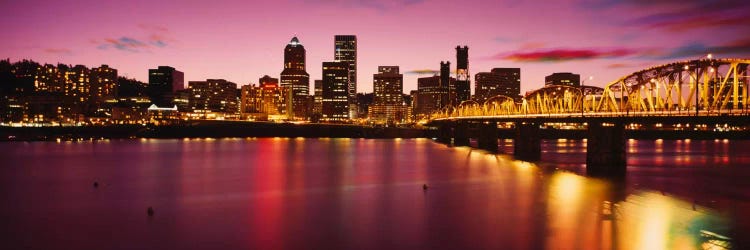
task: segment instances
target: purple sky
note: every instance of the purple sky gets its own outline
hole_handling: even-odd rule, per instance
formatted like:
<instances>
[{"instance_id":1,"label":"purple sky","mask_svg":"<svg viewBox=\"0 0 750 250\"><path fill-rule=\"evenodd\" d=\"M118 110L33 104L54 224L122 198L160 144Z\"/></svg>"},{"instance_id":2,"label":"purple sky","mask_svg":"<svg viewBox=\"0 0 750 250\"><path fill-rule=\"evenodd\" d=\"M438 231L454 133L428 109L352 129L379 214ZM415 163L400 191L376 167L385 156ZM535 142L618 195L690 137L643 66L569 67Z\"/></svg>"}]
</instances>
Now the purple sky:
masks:
<instances>
[{"instance_id":1,"label":"purple sky","mask_svg":"<svg viewBox=\"0 0 750 250\"><path fill-rule=\"evenodd\" d=\"M223 0L153 1L132 0L128 1L38 1L23 1L0 1L0 21L3 25L4 36L0 41L0 57L13 60L31 59L44 63L84 64L90 67L106 64L118 69L121 75L147 82L147 69L162 65L172 66L184 72L186 81L222 78L241 84L255 83L265 74L278 77L283 67L283 47L296 34L307 51L307 70L312 80L321 78L321 62L333 60L333 37L337 34L353 34L358 36L359 92L372 92L372 74L376 73L378 65L398 65L405 74L404 92L416 89L416 77L432 75L429 71L438 69L440 61L450 60L455 69L455 45L468 45L472 75L496 67L520 67L522 74L522 92L541 87L545 76L555 72L575 72L585 78L593 76L586 84L601 86L622 76L652 65L699 57L711 52L716 57L750 57L750 2L743 0L696 1L692 0L637 0L627 1L605 0L538 1L398 0L315 0L227 1Z\"/></svg>"}]
</instances>

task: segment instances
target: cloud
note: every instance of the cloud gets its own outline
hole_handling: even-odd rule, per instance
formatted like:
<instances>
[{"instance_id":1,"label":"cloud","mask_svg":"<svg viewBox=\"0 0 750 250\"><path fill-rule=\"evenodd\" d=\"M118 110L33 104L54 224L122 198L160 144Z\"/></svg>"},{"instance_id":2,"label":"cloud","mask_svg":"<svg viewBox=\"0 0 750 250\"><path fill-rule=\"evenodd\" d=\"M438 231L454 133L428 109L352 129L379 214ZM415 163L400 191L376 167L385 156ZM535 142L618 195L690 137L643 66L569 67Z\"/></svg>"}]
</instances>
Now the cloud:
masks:
<instances>
[{"instance_id":1,"label":"cloud","mask_svg":"<svg viewBox=\"0 0 750 250\"><path fill-rule=\"evenodd\" d=\"M118 50L137 53L148 49L149 45L141 41L134 38L128 37L121 37L118 39L106 38L103 42L98 44L97 48L101 49L105 49L114 48Z\"/></svg>"},{"instance_id":2,"label":"cloud","mask_svg":"<svg viewBox=\"0 0 750 250\"><path fill-rule=\"evenodd\" d=\"M695 42L684 45L673 49L667 53L657 57L660 59L677 59L693 57L700 57L710 53L717 55L718 57L732 55L750 56L750 38L736 40L722 45L711 45Z\"/></svg>"},{"instance_id":3,"label":"cloud","mask_svg":"<svg viewBox=\"0 0 750 250\"><path fill-rule=\"evenodd\" d=\"M132 36L123 36L117 39L111 38L106 38L101 40L91 39L91 42L99 49L105 50L112 49L133 53L146 52L152 52L152 49L157 48L163 48L174 42L175 40L169 37L169 30L162 26L146 24L139 24L138 27L146 33L144 35L136 37Z\"/></svg>"},{"instance_id":4,"label":"cloud","mask_svg":"<svg viewBox=\"0 0 750 250\"><path fill-rule=\"evenodd\" d=\"M72 54L72 52L70 49L64 48L48 48L44 49L44 52L54 54Z\"/></svg>"},{"instance_id":5,"label":"cloud","mask_svg":"<svg viewBox=\"0 0 750 250\"><path fill-rule=\"evenodd\" d=\"M610 69L627 68L634 67L633 65L622 63L613 63L606 66L606 67Z\"/></svg>"},{"instance_id":6,"label":"cloud","mask_svg":"<svg viewBox=\"0 0 750 250\"><path fill-rule=\"evenodd\" d=\"M597 49L589 48L577 49L564 48L560 49L552 49L524 50L515 52L498 54L490 58L492 59L501 60L508 60L520 62L554 62L563 61L582 60L606 58L613 58L631 56L637 54L637 51L630 49L623 48L609 49Z\"/></svg>"},{"instance_id":7,"label":"cloud","mask_svg":"<svg viewBox=\"0 0 750 250\"><path fill-rule=\"evenodd\" d=\"M425 2L425 0L302 0L303 2L315 5L324 4L332 5L336 5L353 8L367 8L382 11L397 9L405 6L409 6L419 4Z\"/></svg>"},{"instance_id":8,"label":"cloud","mask_svg":"<svg viewBox=\"0 0 750 250\"><path fill-rule=\"evenodd\" d=\"M661 0L657 1L649 0L583 0L579 5L583 8L598 10L603 9L610 9L633 16L630 20L621 23L622 26L635 26L647 29L655 29L673 32L682 32L699 29L713 28L744 27L747 32L747 21L750 17L750 4L747 4L747 0Z\"/></svg>"},{"instance_id":9,"label":"cloud","mask_svg":"<svg viewBox=\"0 0 750 250\"><path fill-rule=\"evenodd\" d=\"M418 69L414 70L406 71L405 74L425 75L427 74L432 75L439 74L440 72L439 70L425 69Z\"/></svg>"}]
</instances>

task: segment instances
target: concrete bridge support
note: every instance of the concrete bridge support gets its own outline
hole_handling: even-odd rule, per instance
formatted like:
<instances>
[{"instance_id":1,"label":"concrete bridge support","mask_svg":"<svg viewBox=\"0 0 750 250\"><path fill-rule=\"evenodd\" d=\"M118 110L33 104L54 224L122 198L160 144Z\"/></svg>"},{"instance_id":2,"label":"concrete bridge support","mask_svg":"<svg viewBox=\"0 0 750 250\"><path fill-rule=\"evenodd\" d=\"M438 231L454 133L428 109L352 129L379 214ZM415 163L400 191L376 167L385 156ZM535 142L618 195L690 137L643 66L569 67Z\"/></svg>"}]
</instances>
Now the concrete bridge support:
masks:
<instances>
[{"instance_id":1,"label":"concrete bridge support","mask_svg":"<svg viewBox=\"0 0 750 250\"><path fill-rule=\"evenodd\" d=\"M469 132L469 124L466 122L460 122L456 122L453 133L454 132L453 144L456 146L469 146L470 139Z\"/></svg>"},{"instance_id":2,"label":"concrete bridge support","mask_svg":"<svg viewBox=\"0 0 750 250\"><path fill-rule=\"evenodd\" d=\"M498 139L499 135L496 122L489 122L485 123L481 123L479 127L479 132L477 138L478 147L493 153L496 153L498 150Z\"/></svg>"},{"instance_id":3,"label":"concrete bridge support","mask_svg":"<svg viewBox=\"0 0 750 250\"><path fill-rule=\"evenodd\" d=\"M588 123L587 148L587 174L593 176L618 177L625 176L626 168L626 140L624 123L602 123Z\"/></svg>"},{"instance_id":4,"label":"concrete bridge support","mask_svg":"<svg viewBox=\"0 0 750 250\"><path fill-rule=\"evenodd\" d=\"M437 126L437 141L441 143L448 144L452 143L451 142L452 137L451 128L451 124L446 123L442 123Z\"/></svg>"},{"instance_id":5,"label":"concrete bridge support","mask_svg":"<svg viewBox=\"0 0 750 250\"><path fill-rule=\"evenodd\" d=\"M541 147L540 124L532 122L516 122L515 124L516 134L514 140L514 157L521 160L534 161L539 160L541 155Z\"/></svg>"}]
</instances>

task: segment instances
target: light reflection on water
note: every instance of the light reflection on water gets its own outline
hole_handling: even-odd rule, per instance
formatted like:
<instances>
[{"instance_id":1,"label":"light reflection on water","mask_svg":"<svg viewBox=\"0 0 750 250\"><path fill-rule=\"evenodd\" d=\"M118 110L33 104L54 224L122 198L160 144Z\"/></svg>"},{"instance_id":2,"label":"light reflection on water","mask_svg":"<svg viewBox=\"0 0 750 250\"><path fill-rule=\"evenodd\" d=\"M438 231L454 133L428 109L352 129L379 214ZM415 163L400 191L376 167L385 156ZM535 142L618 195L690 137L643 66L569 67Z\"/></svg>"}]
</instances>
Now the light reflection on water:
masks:
<instances>
[{"instance_id":1,"label":"light reflection on water","mask_svg":"<svg viewBox=\"0 0 750 250\"><path fill-rule=\"evenodd\" d=\"M466 147L448 147L423 139L377 140L353 139L258 138L241 140L211 138L186 140L138 140L68 143L0 143L0 155L8 164L0 167L0 186L11 202L4 203L0 213L12 230L5 245L12 247L100 249L106 248L175 249L221 248L292 249L324 248L352 249L697 249L730 245L725 237L740 238L747 235L747 216L737 212L749 209L747 196L748 152L734 149L750 146L746 141L630 141L629 174L624 182L589 178L576 174L585 169L585 143L573 140L544 142L542 164L517 161L506 155L495 155ZM146 218L144 209L153 205L157 212L154 218ZM90 187L94 179L102 184L99 189ZM501 141L501 150L506 149L508 141Z\"/></svg>"}]
</instances>

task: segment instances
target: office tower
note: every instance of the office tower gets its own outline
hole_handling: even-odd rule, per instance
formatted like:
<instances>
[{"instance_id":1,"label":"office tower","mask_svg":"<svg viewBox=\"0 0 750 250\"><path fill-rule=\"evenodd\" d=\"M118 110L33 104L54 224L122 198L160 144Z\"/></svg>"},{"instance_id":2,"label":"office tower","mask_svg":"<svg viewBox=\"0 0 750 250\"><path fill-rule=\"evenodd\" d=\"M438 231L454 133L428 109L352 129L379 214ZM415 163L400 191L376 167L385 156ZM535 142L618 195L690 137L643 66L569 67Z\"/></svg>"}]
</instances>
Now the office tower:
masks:
<instances>
[{"instance_id":1,"label":"office tower","mask_svg":"<svg viewBox=\"0 0 750 250\"><path fill-rule=\"evenodd\" d=\"M322 73L323 77L322 82L322 120L327 121L348 121L350 117L348 90L349 77L348 62L323 62L322 67Z\"/></svg>"},{"instance_id":2,"label":"office tower","mask_svg":"<svg viewBox=\"0 0 750 250\"><path fill-rule=\"evenodd\" d=\"M287 114L289 118L303 119L307 119L307 101L309 93L309 75L306 71L306 50L299 40L295 35L286 46L284 52L284 68L280 75L281 87L292 90L289 94L287 102L284 106L283 112Z\"/></svg>"},{"instance_id":3,"label":"office tower","mask_svg":"<svg viewBox=\"0 0 750 250\"><path fill-rule=\"evenodd\" d=\"M567 72L557 72L559 73L554 73L545 77L545 85L561 85L576 86L580 86L580 75Z\"/></svg>"},{"instance_id":4,"label":"office tower","mask_svg":"<svg viewBox=\"0 0 750 250\"><path fill-rule=\"evenodd\" d=\"M426 117L442 108L442 101L446 99L448 89L441 86L441 77L436 75L431 77L424 77L418 78L418 83L417 96L415 99L415 114L421 117Z\"/></svg>"},{"instance_id":5,"label":"office tower","mask_svg":"<svg viewBox=\"0 0 750 250\"><path fill-rule=\"evenodd\" d=\"M208 79L205 81L189 81L188 86L190 92L189 105L193 113L205 114L214 112L219 113L233 114L236 113L237 107L237 86L235 83L227 81L223 79Z\"/></svg>"},{"instance_id":6,"label":"office tower","mask_svg":"<svg viewBox=\"0 0 750 250\"><path fill-rule=\"evenodd\" d=\"M475 83L476 81L474 100L481 103L492 97L499 95L510 97L518 101L520 100L520 68L495 68L488 72L480 72L475 75Z\"/></svg>"},{"instance_id":7,"label":"office tower","mask_svg":"<svg viewBox=\"0 0 750 250\"><path fill-rule=\"evenodd\" d=\"M442 96L438 103L440 108L445 107L449 105L454 106L454 107L458 105L457 100L455 93L455 78L450 77L450 61L442 62L441 60L440 65L440 86L446 90L446 95Z\"/></svg>"},{"instance_id":8,"label":"office tower","mask_svg":"<svg viewBox=\"0 0 750 250\"><path fill-rule=\"evenodd\" d=\"M348 94L349 98L354 98L357 92L357 41L356 36L352 35L335 35L335 49L334 62L347 62L349 69L349 75Z\"/></svg>"},{"instance_id":9,"label":"office tower","mask_svg":"<svg viewBox=\"0 0 750 250\"><path fill-rule=\"evenodd\" d=\"M374 74L373 77L374 100L368 112L368 116L371 120L379 123L382 122L402 122L405 118L405 108L403 98L403 75L399 73L399 66L378 66L378 74Z\"/></svg>"},{"instance_id":10,"label":"office tower","mask_svg":"<svg viewBox=\"0 0 750 250\"><path fill-rule=\"evenodd\" d=\"M323 85L323 81L321 80L315 80L314 83L314 102L313 113L318 114L322 114L322 102L323 98L322 97Z\"/></svg>"},{"instance_id":11,"label":"office tower","mask_svg":"<svg viewBox=\"0 0 750 250\"><path fill-rule=\"evenodd\" d=\"M469 100L471 96L470 89L470 79L468 57L468 46L462 47L458 46L456 47L457 65L456 78L455 89L452 89L455 93L456 102L454 105L457 105L464 101Z\"/></svg>"},{"instance_id":12,"label":"office tower","mask_svg":"<svg viewBox=\"0 0 750 250\"><path fill-rule=\"evenodd\" d=\"M184 73L176 70L175 68L167 66L160 66L156 69L149 69L149 81L147 89L151 102L159 107L173 107L174 94L179 90L184 89Z\"/></svg>"}]
</instances>

